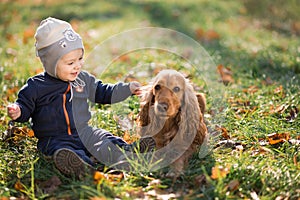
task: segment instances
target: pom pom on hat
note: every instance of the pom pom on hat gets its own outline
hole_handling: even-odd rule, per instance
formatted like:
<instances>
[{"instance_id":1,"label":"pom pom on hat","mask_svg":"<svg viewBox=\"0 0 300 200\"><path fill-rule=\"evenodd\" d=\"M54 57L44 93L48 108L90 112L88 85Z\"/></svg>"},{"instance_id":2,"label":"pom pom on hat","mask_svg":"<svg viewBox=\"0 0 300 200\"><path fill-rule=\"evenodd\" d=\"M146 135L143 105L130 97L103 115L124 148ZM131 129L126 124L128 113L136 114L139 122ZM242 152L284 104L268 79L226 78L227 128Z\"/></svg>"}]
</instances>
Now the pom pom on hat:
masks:
<instances>
[{"instance_id":1,"label":"pom pom on hat","mask_svg":"<svg viewBox=\"0 0 300 200\"><path fill-rule=\"evenodd\" d=\"M50 75L57 78L56 73L56 69L57 61L64 55L68 53L73 50L80 49L80 48L84 50L84 47L80 35L75 32L72 27L68 22L54 18L50 17L48 19L42 20L35 34L36 44L35 44L37 55L40 59L46 72Z\"/></svg>"}]
</instances>

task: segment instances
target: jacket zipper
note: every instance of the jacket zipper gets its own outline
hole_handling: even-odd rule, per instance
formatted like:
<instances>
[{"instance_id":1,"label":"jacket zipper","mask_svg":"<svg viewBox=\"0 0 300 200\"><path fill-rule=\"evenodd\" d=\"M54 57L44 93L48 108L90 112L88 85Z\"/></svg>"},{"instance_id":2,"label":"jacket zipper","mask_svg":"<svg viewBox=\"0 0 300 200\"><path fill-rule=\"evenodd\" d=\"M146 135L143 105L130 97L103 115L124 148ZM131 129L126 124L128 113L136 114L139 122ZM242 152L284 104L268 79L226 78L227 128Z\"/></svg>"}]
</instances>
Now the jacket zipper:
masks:
<instances>
[{"instance_id":1,"label":"jacket zipper","mask_svg":"<svg viewBox=\"0 0 300 200\"><path fill-rule=\"evenodd\" d=\"M67 94L70 90L70 85L69 83L67 90L64 92L63 97L63 108L66 121L68 129L68 135L69 135L73 134L71 132L70 121L68 113L66 107L66 96Z\"/></svg>"}]
</instances>

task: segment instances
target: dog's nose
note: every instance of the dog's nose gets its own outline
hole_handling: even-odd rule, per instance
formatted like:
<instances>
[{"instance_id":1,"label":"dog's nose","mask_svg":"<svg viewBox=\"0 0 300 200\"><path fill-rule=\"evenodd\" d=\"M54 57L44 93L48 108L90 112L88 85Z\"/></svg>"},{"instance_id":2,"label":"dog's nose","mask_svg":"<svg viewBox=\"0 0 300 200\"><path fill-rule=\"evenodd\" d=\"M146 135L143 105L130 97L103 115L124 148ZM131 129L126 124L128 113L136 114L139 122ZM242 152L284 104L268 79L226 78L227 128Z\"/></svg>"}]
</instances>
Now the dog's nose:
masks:
<instances>
[{"instance_id":1,"label":"dog's nose","mask_svg":"<svg viewBox=\"0 0 300 200\"><path fill-rule=\"evenodd\" d=\"M160 103L157 105L157 109L161 112L166 112L168 109L168 104L166 103Z\"/></svg>"}]
</instances>

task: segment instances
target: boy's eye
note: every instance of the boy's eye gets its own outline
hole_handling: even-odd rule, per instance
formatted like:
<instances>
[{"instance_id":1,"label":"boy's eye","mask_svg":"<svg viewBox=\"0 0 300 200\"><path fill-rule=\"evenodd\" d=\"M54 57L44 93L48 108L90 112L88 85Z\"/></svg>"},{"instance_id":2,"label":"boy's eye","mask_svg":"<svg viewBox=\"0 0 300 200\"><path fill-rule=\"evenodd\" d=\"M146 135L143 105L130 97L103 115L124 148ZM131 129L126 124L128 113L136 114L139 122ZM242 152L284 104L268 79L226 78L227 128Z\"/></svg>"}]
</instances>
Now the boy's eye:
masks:
<instances>
[{"instance_id":1,"label":"boy's eye","mask_svg":"<svg viewBox=\"0 0 300 200\"><path fill-rule=\"evenodd\" d=\"M71 65L75 62L71 62L69 63L67 64L70 65Z\"/></svg>"}]
</instances>

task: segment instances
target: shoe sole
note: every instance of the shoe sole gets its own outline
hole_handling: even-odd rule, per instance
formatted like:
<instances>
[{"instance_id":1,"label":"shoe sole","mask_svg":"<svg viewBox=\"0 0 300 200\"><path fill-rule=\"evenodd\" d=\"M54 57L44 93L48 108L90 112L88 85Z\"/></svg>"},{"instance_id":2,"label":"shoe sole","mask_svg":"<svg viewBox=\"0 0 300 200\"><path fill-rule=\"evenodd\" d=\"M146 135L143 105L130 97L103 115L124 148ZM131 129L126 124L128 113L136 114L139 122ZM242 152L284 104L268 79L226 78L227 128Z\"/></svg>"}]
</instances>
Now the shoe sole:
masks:
<instances>
[{"instance_id":1,"label":"shoe sole","mask_svg":"<svg viewBox=\"0 0 300 200\"><path fill-rule=\"evenodd\" d=\"M54 163L57 169L62 173L68 176L73 176L81 178L86 172L88 168L90 171L93 170L93 167L88 164L84 161L74 152L68 149L60 149L56 151L53 156L54 160Z\"/></svg>"},{"instance_id":2,"label":"shoe sole","mask_svg":"<svg viewBox=\"0 0 300 200\"><path fill-rule=\"evenodd\" d=\"M141 138L139 142L139 146L140 150L141 153L153 151L156 146L155 140L151 137L143 137L145 138Z\"/></svg>"}]
</instances>

